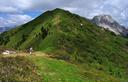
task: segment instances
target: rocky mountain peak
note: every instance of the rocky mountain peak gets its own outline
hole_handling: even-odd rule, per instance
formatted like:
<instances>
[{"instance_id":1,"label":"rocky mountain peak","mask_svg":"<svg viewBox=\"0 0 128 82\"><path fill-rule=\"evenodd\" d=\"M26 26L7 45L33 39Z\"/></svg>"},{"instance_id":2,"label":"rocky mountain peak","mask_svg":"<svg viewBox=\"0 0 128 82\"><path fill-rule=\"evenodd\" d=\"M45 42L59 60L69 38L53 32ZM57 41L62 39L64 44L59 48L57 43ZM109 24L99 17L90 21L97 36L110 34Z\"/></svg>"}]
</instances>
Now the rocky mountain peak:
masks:
<instances>
[{"instance_id":1,"label":"rocky mountain peak","mask_svg":"<svg viewBox=\"0 0 128 82\"><path fill-rule=\"evenodd\" d=\"M100 16L96 16L92 19L95 21L102 22L100 23L107 22L113 23L114 21L110 15L98 15Z\"/></svg>"},{"instance_id":2,"label":"rocky mountain peak","mask_svg":"<svg viewBox=\"0 0 128 82\"><path fill-rule=\"evenodd\" d=\"M128 33L127 29L123 26L121 25L116 21L109 15L97 15L99 16L95 16L92 20L92 22L99 26L109 30L113 32L117 35L122 35L127 36L128 34Z\"/></svg>"}]
</instances>

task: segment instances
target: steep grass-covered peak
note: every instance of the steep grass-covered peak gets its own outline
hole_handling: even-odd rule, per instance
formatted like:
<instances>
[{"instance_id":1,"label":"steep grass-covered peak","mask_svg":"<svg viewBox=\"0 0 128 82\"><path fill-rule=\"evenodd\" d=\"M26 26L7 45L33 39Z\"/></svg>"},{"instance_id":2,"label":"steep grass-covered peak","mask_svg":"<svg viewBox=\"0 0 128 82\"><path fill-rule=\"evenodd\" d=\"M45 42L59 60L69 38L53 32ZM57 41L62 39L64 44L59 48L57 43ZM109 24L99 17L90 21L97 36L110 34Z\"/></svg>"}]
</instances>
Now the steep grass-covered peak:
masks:
<instances>
[{"instance_id":1,"label":"steep grass-covered peak","mask_svg":"<svg viewBox=\"0 0 128 82\"><path fill-rule=\"evenodd\" d=\"M23 25L9 31L1 34L0 37L0 45L4 47L17 49L18 50L26 50L30 48L31 47L33 47L35 51L42 51L51 54L60 59L67 60L67 61L76 62L84 64L86 63L89 66L97 70L99 70L111 75L120 79L126 79L124 78L128 76L126 74L128 62L128 39L120 36L116 36L113 32L109 32L108 30L102 29L97 26L87 19L80 16L61 9L57 9L49 11L48 11L40 15L40 16L33 20Z\"/></svg>"}]
</instances>

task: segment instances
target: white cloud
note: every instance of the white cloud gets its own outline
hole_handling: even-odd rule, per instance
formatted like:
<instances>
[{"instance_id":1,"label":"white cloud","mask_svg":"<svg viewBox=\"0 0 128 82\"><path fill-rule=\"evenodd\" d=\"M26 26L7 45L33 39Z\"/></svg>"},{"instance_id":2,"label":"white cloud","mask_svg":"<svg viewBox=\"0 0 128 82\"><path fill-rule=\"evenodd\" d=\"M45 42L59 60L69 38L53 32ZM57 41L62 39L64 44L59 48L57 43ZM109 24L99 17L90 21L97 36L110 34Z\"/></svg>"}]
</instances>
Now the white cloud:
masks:
<instances>
[{"instance_id":1,"label":"white cloud","mask_svg":"<svg viewBox=\"0 0 128 82\"><path fill-rule=\"evenodd\" d=\"M74 12L78 10L77 8L69 7L63 7L63 9Z\"/></svg>"},{"instance_id":2,"label":"white cloud","mask_svg":"<svg viewBox=\"0 0 128 82\"><path fill-rule=\"evenodd\" d=\"M26 23L31 20L32 20L32 17L31 17L27 15L7 15L7 17L6 18L0 17L0 27L8 26L12 26L19 25Z\"/></svg>"},{"instance_id":3,"label":"white cloud","mask_svg":"<svg viewBox=\"0 0 128 82\"><path fill-rule=\"evenodd\" d=\"M9 14L9 13L13 14L20 13L24 14L24 12L29 11L35 12L36 11L43 11L50 10L56 8L61 8L69 10L78 14L82 16L90 18L91 17L96 16L94 15L105 14L109 14L115 19L121 23L125 25L128 25L126 21L127 20L128 22L128 14L127 16L128 11L127 6L128 8L128 1L126 0L14 0L16 1L12 0L0 0L0 13L4 13Z\"/></svg>"},{"instance_id":4,"label":"white cloud","mask_svg":"<svg viewBox=\"0 0 128 82\"><path fill-rule=\"evenodd\" d=\"M10 15L8 16L12 23L19 23L19 24L28 22L29 21L32 19L30 16L26 15Z\"/></svg>"},{"instance_id":5,"label":"white cloud","mask_svg":"<svg viewBox=\"0 0 128 82\"><path fill-rule=\"evenodd\" d=\"M6 25L6 24L7 23L2 21L7 21L2 17L0 17L0 27L2 27Z\"/></svg>"},{"instance_id":6,"label":"white cloud","mask_svg":"<svg viewBox=\"0 0 128 82\"><path fill-rule=\"evenodd\" d=\"M4 6L5 7L0 7L0 12L3 13L13 13L11 14L16 13L20 13L22 12L17 9L18 8Z\"/></svg>"}]
</instances>

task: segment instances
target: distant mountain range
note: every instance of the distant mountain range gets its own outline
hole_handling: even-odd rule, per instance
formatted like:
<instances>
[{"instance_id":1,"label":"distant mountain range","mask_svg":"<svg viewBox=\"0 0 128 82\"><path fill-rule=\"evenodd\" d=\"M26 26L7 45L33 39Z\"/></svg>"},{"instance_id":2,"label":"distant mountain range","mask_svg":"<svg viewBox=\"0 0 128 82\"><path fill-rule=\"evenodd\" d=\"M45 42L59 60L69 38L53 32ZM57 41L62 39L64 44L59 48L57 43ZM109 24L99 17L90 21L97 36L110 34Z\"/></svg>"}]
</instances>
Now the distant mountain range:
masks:
<instances>
[{"instance_id":1,"label":"distant mountain range","mask_svg":"<svg viewBox=\"0 0 128 82\"><path fill-rule=\"evenodd\" d=\"M0 33L5 32L3 31L7 31L11 29L10 27L0 27Z\"/></svg>"},{"instance_id":2,"label":"distant mountain range","mask_svg":"<svg viewBox=\"0 0 128 82\"><path fill-rule=\"evenodd\" d=\"M128 29L127 29L123 26L121 25L116 21L109 15L98 15L100 16L95 16L92 20L93 23L99 26L109 30L113 32L117 35L119 35L128 36Z\"/></svg>"}]
</instances>

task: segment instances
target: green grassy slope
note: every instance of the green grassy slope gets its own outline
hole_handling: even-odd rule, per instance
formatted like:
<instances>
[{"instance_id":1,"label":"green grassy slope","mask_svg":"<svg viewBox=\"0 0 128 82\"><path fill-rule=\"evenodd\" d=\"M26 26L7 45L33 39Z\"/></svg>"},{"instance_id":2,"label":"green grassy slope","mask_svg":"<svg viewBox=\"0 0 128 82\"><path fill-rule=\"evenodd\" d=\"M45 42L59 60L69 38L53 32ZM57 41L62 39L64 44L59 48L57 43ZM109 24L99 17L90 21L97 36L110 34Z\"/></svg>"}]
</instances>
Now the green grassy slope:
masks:
<instances>
[{"instance_id":1,"label":"green grassy slope","mask_svg":"<svg viewBox=\"0 0 128 82\"><path fill-rule=\"evenodd\" d=\"M121 82L119 79L106 73L96 70L87 66L83 68L80 64L73 64L66 62L62 60L51 59L51 58L40 56L28 56L22 57L18 56L14 57L13 56L11 57L0 57L0 63L1 61L0 68L1 66L0 70L2 70L2 72L0 72L0 81L5 82ZM126 82L127 81L122 81L122 82Z\"/></svg>"},{"instance_id":2,"label":"green grassy slope","mask_svg":"<svg viewBox=\"0 0 128 82\"><path fill-rule=\"evenodd\" d=\"M37 64L38 67L39 65L40 69L38 70L42 76L43 78L44 76L44 82L98 82L96 81L103 82L120 82L119 79L104 73L91 68L87 66L83 68L83 67L80 66L82 65L76 64L76 65L66 62L62 60L57 60L49 58L38 57L32 58L34 57L30 57L31 60Z\"/></svg>"},{"instance_id":3,"label":"green grassy slope","mask_svg":"<svg viewBox=\"0 0 128 82\"><path fill-rule=\"evenodd\" d=\"M2 57L1 55L0 60L0 82L39 82L43 81L41 79L41 77L36 70L39 68L29 60L24 57Z\"/></svg>"},{"instance_id":4,"label":"green grassy slope","mask_svg":"<svg viewBox=\"0 0 128 82\"><path fill-rule=\"evenodd\" d=\"M119 79L119 82L127 82L128 74L127 76L128 70L127 68L128 64L128 39L121 36L117 36L113 33L106 30L104 30L100 28L94 24L92 24L89 20L74 14L70 13L70 12L59 9L54 9L56 10L46 12L34 20L28 23L4 33L0 35L0 45L8 48L12 48L24 50L27 49L32 46L35 50L42 51L52 55L56 56L60 59L62 59L82 64L82 68L86 67L87 65L91 68L109 75ZM80 25L82 22L83 26Z\"/></svg>"}]
</instances>

